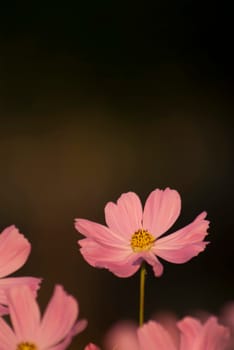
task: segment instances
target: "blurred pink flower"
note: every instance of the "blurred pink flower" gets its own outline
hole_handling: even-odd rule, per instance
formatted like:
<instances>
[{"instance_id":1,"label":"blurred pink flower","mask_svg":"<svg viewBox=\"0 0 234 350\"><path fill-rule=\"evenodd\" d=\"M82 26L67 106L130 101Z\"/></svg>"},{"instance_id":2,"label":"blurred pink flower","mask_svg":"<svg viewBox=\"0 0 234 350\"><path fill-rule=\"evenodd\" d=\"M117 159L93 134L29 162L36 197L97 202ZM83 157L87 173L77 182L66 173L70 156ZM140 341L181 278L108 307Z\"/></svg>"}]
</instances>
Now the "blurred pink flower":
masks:
<instances>
[{"instance_id":1,"label":"blurred pink flower","mask_svg":"<svg viewBox=\"0 0 234 350\"><path fill-rule=\"evenodd\" d=\"M3 278L6 276L14 272L24 265L29 255L31 250L31 246L27 239L19 231L14 225L12 225L4 229L0 235L0 315L4 314L8 312L6 305L7 305L7 300L5 294L7 290L13 286L20 285L28 285L34 293L35 296L38 289L41 279L32 277L19 277Z\"/></svg>"},{"instance_id":2,"label":"blurred pink flower","mask_svg":"<svg viewBox=\"0 0 234 350\"><path fill-rule=\"evenodd\" d=\"M160 238L174 223L177 219L180 213L181 207L181 201L179 193L166 187L165 191L157 189L150 193L147 199L143 210L139 197L134 192L129 192L121 195L116 204L112 202L106 203L105 212L106 226L84 219L76 219L75 224L76 229L86 237L78 241L81 247L80 251L86 261L92 266L102 268L106 268L119 277L128 277L134 274L140 267L143 260L152 265L155 276L161 276L163 272L163 267L157 257L162 258L170 262L179 264L186 262L203 251L208 243L203 241L209 225L209 221L205 220L206 212L203 212L195 218L193 222L181 229L167 236Z\"/></svg>"},{"instance_id":3,"label":"blurred pink flower","mask_svg":"<svg viewBox=\"0 0 234 350\"><path fill-rule=\"evenodd\" d=\"M0 318L0 350L64 350L70 345L72 338L86 327L86 320L76 321L79 311L78 304L74 297L67 294L61 285L56 285L53 295L47 307L42 320L41 317L39 307L33 294L28 286L13 287L7 292L7 296L11 321L13 330L1 316Z\"/></svg>"},{"instance_id":4,"label":"blurred pink flower","mask_svg":"<svg viewBox=\"0 0 234 350\"><path fill-rule=\"evenodd\" d=\"M158 323L154 321L150 321L137 329L132 328L125 324L121 324L114 327L107 336L106 343L106 349L111 350L156 350L225 350L229 335L228 329L218 324L216 317L210 317L203 325L196 318L187 317L176 324L179 329L180 341L178 344L168 330Z\"/></svg>"}]
</instances>

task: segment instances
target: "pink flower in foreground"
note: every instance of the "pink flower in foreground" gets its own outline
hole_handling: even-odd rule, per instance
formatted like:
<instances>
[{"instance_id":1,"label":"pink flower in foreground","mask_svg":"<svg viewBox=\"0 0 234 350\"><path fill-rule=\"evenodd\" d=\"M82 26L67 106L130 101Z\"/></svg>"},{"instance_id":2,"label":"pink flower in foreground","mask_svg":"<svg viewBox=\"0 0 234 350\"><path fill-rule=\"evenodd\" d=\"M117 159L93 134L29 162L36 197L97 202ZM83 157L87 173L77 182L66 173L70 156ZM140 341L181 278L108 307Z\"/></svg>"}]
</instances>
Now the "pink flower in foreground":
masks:
<instances>
[{"instance_id":1,"label":"pink flower in foreground","mask_svg":"<svg viewBox=\"0 0 234 350\"><path fill-rule=\"evenodd\" d=\"M135 330L134 329L124 325L120 325L111 330L107 337L106 348L109 350L157 350L225 350L229 335L229 330L225 327L218 324L216 317L211 317L203 324L195 318L187 317L176 324L179 330L180 343L176 344L174 337L163 327L158 323L154 321L150 321L142 326Z\"/></svg>"},{"instance_id":2,"label":"pink flower in foreground","mask_svg":"<svg viewBox=\"0 0 234 350\"><path fill-rule=\"evenodd\" d=\"M19 277L3 278L14 272L24 265L29 255L31 250L31 246L27 239L19 231L14 225L12 225L4 229L0 235L0 315L8 312L6 307L3 305L7 305L7 300L5 294L7 290L13 286L20 285L27 285L31 288L35 296L39 286L41 279L40 278L28 277Z\"/></svg>"},{"instance_id":3,"label":"pink flower in foreground","mask_svg":"<svg viewBox=\"0 0 234 350\"><path fill-rule=\"evenodd\" d=\"M67 348L71 342L72 338L86 327L86 320L76 321L79 311L78 304L74 297L67 294L60 285L56 285L53 295L46 309L43 317L41 318L39 307L31 290L26 286L14 287L7 292L8 301L11 321L13 329L0 316L0 350L63 350Z\"/></svg>"},{"instance_id":4,"label":"pink flower in foreground","mask_svg":"<svg viewBox=\"0 0 234 350\"><path fill-rule=\"evenodd\" d=\"M134 192L129 192L121 195L116 204L112 202L106 203L105 212L106 226L84 219L76 219L75 224L76 229L87 237L77 242L81 247L80 251L86 261L92 266L102 268L106 268L119 277L128 277L134 274L140 267L143 260L152 265L154 272L156 276L161 276L163 272L163 267L157 257L162 258L170 262L180 264L188 261L205 249L207 242L202 241L207 234L209 222L205 220L206 212L203 212L195 218L193 222L181 229L171 234L161 238L161 237L174 223L180 214L181 206L181 200L178 192L168 188L164 190L157 189L150 193L147 199L143 210L139 197Z\"/></svg>"}]
</instances>

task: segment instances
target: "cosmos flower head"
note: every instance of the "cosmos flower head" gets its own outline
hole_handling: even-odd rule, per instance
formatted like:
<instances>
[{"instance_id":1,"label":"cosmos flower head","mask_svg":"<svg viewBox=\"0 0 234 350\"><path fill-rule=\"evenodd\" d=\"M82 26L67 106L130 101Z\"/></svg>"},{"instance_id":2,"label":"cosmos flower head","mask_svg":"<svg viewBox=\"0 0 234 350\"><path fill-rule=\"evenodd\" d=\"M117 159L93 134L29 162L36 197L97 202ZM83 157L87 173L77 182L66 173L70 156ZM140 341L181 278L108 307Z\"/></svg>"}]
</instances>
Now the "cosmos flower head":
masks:
<instances>
[{"instance_id":1,"label":"cosmos flower head","mask_svg":"<svg viewBox=\"0 0 234 350\"><path fill-rule=\"evenodd\" d=\"M156 189L150 193L143 209L140 199L136 193L130 192L122 194L116 203L110 202L105 206L105 216L106 226L84 219L79 218L75 220L75 226L78 231L86 237L78 241L81 253L86 261L91 265L95 267L108 269L114 274L119 277L128 277L133 275L140 267L143 261L145 261L152 266L155 276L160 277L163 272L163 266L158 257L170 262L178 264L185 263L198 254L203 251L208 243L204 241L208 229L209 223L206 219L206 212L202 212L191 223L171 234L162 237L172 226L179 216L181 209L181 199L178 191L167 188L164 190Z\"/></svg>"},{"instance_id":2,"label":"cosmos flower head","mask_svg":"<svg viewBox=\"0 0 234 350\"><path fill-rule=\"evenodd\" d=\"M79 311L79 307L75 298L65 292L62 286L56 284L53 295L48 305L42 318L40 312L38 304L32 292L28 286L23 286L13 287L6 293L9 307L9 313L12 325L12 329L2 317L0 317L0 350L64 350L70 345L72 338L86 327L86 320L81 320L77 321Z\"/></svg>"}]
</instances>

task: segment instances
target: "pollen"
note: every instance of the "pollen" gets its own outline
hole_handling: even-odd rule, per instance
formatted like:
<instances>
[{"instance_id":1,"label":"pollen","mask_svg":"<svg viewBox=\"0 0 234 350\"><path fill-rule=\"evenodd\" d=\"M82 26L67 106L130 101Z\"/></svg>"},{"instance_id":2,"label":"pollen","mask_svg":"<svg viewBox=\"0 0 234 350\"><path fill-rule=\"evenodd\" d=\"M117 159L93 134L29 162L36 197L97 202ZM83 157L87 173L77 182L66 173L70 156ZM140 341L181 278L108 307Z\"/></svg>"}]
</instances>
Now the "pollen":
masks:
<instances>
[{"instance_id":1,"label":"pollen","mask_svg":"<svg viewBox=\"0 0 234 350\"><path fill-rule=\"evenodd\" d=\"M147 251L152 247L155 241L155 239L147 230L139 229L139 230L135 232L132 236L131 241L130 241L132 249L134 252Z\"/></svg>"},{"instance_id":2,"label":"pollen","mask_svg":"<svg viewBox=\"0 0 234 350\"><path fill-rule=\"evenodd\" d=\"M18 344L16 350L37 350L37 346L34 344L30 342L22 342Z\"/></svg>"}]
</instances>

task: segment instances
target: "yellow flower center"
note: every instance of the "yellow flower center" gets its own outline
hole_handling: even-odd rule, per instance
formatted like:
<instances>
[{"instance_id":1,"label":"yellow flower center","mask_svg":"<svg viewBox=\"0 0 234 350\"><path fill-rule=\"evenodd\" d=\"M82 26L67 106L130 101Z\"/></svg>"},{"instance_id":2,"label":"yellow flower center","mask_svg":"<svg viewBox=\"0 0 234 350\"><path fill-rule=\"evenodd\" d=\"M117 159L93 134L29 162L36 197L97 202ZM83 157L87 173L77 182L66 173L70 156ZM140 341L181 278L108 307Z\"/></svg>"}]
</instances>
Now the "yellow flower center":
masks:
<instances>
[{"instance_id":1,"label":"yellow flower center","mask_svg":"<svg viewBox=\"0 0 234 350\"><path fill-rule=\"evenodd\" d=\"M37 350L37 346L35 344L28 342L21 342L23 343L19 343L17 346L16 350Z\"/></svg>"},{"instance_id":2,"label":"yellow flower center","mask_svg":"<svg viewBox=\"0 0 234 350\"><path fill-rule=\"evenodd\" d=\"M135 232L132 236L131 241L131 245L132 249L134 252L147 251L152 247L155 241L155 239L148 231L143 229L139 229L139 230Z\"/></svg>"}]
</instances>

